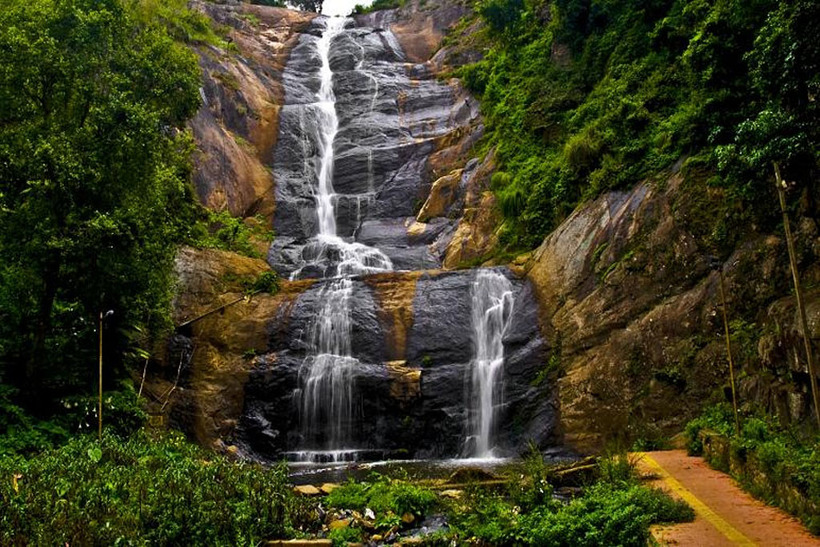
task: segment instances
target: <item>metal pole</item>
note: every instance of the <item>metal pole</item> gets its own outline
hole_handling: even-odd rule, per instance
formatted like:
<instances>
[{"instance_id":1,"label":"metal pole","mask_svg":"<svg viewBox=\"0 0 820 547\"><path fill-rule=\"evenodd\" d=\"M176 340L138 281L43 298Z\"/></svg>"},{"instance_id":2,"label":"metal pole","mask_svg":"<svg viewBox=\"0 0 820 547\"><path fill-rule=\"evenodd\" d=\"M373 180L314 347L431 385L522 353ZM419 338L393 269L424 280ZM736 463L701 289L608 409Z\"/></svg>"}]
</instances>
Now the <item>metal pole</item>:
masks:
<instances>
[{"instance_id":1,"label":"metal pole","mask_svg":"<svg viewBox=\"0 0 820 547\"><path fill-rule=\"evenodd\" d=\"M732 400L734 417L736 432L739 436L740 432L736 388L734 373L734 367L727 313L727 303L725 295L723 270L719 268L719 281L722 304L723 319L725 332L725 336L729 366L730 379L732 395Z\"/></svg>"},{"instance_id":2,"label":"metal pole","mask_svg":"<svg viewBox=\"0 0 820 547\"><path fill-rule=\"evenodd\" d=\"M102 405L103 383L102 379L103 369L103 320L104 316L102 311L100 311L99 322L99 393L98 416L98 437L101 442L102 428Z\"/></svg>"},{"instance_id":3,"label":"metal pole","mask_svg":"<svg viewBox=\"0 0 820 547\"><path fill-rule=\"evenodd\" d=\"M795 290L797 305L802 327L809 374L816 419L820 428L820 405L818 401L818 393L817 382L814 367L814 363L807 318L803 301L796 256L786 205L785 194L785 183L782 178L778 162L774 162L776 182L783 219L787 245Z\"/></svg>"}]
</instances>

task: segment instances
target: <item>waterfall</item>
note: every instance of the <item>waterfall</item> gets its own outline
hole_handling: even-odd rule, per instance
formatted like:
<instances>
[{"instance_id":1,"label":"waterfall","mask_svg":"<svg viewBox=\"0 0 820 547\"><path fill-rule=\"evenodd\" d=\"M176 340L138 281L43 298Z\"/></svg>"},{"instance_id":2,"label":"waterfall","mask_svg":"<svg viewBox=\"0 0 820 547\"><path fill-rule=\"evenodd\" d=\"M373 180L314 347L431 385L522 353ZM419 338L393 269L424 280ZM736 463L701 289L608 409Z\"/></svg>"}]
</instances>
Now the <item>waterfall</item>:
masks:
<instances>
[{"instance_id":1,"label":"waterfall","mask_svg":"<svg viewBox=\"0 0 820 547\"><path fill-rule=\"evenodd\" d=\"M307 266L317 267L323 271L325 278L391 271L392 263L386 255L377 249L352 241L347 241L337 235L336 216L336 206L340 198L359 200L359 196L341 196L336 194L333 186L334 164L334 141L339 129L339 122L336 110L336 99L333 87L333 72L330 65L330 56L332 44L335 38L343 33L347 19L340 17L325 18L325 30L315 46L322 63L319 70L320 86L315 103L308 106L315 114L315 128L318 146L318 157L315 166L316 185L314 192L318 222L318 233L301 249L302 265L291 274L291 279L299 279Z\"/></svg>"},{"instance_id":2,"label":"waterfall","mask_svg":"<svg viewBox=\"0 0 820 547\"><path fill-rule=\"evenodd\" d=\"M353 425L355 421L355 374L360 362L352 355L350 304L353 288L352 275L392 270L391 260L379 250L354 241L347 241L337 235L336 208L339 198L333 187L334 159L334 141L339 128L330 57L332 42L343 32L347 19L339 17L325 19L325 30L315 46L322 63L319 71L320 85L316 102L310 106L315 114L319 156L314 163L317 183L314 192L318 222L318 232L302 251L303 266L292 274L297 279L306 265L321 266L326 279L309 335L309 353L300 367L298 396L303 449L296 454L300 460L310 461L325 460L337 461L350 459L355 456ZM360 200L360 196L349 196L350 199Z\"/></svg>"},{"instance_id":3,"label":"waterfall","mask_svg":"<svg viewBox=\"0 0 820 547\"><path fill-rule=\"evenodd\" d=\"M497 412L502 403L503 385L504 348L502 340L511 320L513 309L512 283L503 275L497 271L481 269L477 273L472 288L472 323L474 347L474 355L471 364L471 375L469 387L469 398L467 451L469 456L479 458L493 458L494 438L494 429Z\"/></svg>"},{"instance_id":4,"label":"waterfall","mask_svg":"<svg viewBox=\"0 0 820 547\"><path fill-rule=\"evenodd\" d=\"M320 70L320 86L316 105L319 123L317 125L321 132L320 148L319 152L318 181L317 189L315 193L319 223L319 239L336 237L335 207L333 202L335 198L332 182L334 162L334 140L338 131L338 117L336 111L336 100L333 88L333 75L330 65L330 50L333 39L342 32L346 19L334 17L327 20L326 29L317 44L317 49L322 62Z\"/></svg>"},{"instance_id":5,"label":"waterfall","mask_svg":"<svg viewBox=\"0 0 820 547\"><path fill-rule=\"evenodd\" d=\"M349 278L341 277L328 282L322 291L320 307L310 333L310 354L303 363L300 372L300 383L303 387L300 407L303 441L309 449L331 451L330 459L336 460L344 457L343 451L349 448L354 417L353 388L353 377L358 360L351 356L350 317L349 302L353 284ZM314 459L310 452L303 454L304 459Z\"/></svg>"}]
</instances>

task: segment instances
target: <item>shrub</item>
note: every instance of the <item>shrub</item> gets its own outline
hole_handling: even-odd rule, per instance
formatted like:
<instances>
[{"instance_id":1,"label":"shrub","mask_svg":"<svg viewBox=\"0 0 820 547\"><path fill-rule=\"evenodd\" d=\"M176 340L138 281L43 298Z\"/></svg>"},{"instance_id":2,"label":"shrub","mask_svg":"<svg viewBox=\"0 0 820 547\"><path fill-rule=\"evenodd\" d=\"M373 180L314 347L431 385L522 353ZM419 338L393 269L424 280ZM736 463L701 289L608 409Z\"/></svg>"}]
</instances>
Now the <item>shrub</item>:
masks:
<instances>
[{"instance_id":1,"label":"shrub","mask_svg":"<svg viewBox=\"0 0 820 547\"><path fill-rule=\"evenodd\" d=\"M280 290L279 275L274 271L267 271L262 273L261 273L249 288L250 291L255 292L262 292L270 294L275 294Z\"/></svg>"},{"instance_id":2,"label":"shrub","mask_svg":"<svg viewBox=\"0 0 820 547\"><path fill-rule=\"evenodd\" d=\"M295 497L288 486L287 467L283 464L270 469L232 461L206 452L190 444L178 433L154 439L142 431L124 440L106 431L101 445L91 436L79 436L62 447L28 459L17 457L0 459L0 477L18 476L16 484L6 480L0 481L0 544L256 544L263 540L293 535L295 525L306 520L304 503Z\"/></svg>"},{"instance_id":3,"label":"shrub","mask_svg":"<svg viewBox=\"0 0 820 547\"><path fill-rule=\"evenodd\" d=\"M599 472L602 481L611 484L623 484L635 482L636 476L636 460L625 453L616 453L600 459L599 464Z\"/></svg>"},{"instance_id":4,"label":"shrub","mask_svg":"<svg viewBox=\"0 0 820 547\"><path fill-rule=\"evenodd\" d=\"M709 429L725 435L731 434L733 427L733 412L731 406L727 404L716 405L705 410L701 416L687 423L685 430L686 436L688 440L687 449L689 455L701 455L703 451L702 443L699 437L701 429Z\"/></svg>"},{"instance_id":5,"label":"shrub","mask_svg":"<svg viewBox=\"0 0 820 547\"><path fill-rule=\"evenodd\" d=\"M654 523L691 521L695 514L684 502L672 500L669 496L658 490L635 485L624 489L604 483L592 487L582 496L556 512L536 512L524 518L522 527L528 532L527 543L539 545L592 546L606 545L639 546L646 545L649 538L649 525Z\"/></svg>"},{"instance_id":6,"label":"shrub","mask_svg":"<svg viewBox=\"0 0 820 547\"><path fill-rule=\"evenodd\" d=\"M343 527L331 531L328 536L332 541L335 547L346 547L350 543L360 543L362 539L362 532L360 529L351 527Z\"/></svg>"},{"instance_id":7,"label":"shrub","mask_svg":"<svg viewBox=\"0 0 820 547\"><path fill-rule=\"evenodd\" d=\"M234 252L254 258L261 258L261 255L254 242L269 242L273 240L273 232L266 228L266 221L262 218L244 219L232 216L229 211L216 212L208 210L202 210L202 215L191 231L188 243L199 248L215 248Z\"/></svg>"},{"instance_id":8,"label":"shrub","mask_svg":"<svg viewBox=\"0 0 820 547\"><path fill-rule=\"evenodd\" d=\"M401 515L408 513L418 516L424 516L436 502L436 495L429 489L417 486L407 482L393 480L375 473L370 482L355 482L351 480L347 483L332 491L327 500L328 506L343 509L352 509L362 511L366 508L372 509L377 515L391 513Z\"/></svg>"},{"instance_id":9,"label":"shrub","mask_svg":"<svg viewBox=\"0 0 820 547\"><path fill-rule=\"evenodd\" d=\"M475 538L492 545L598 546L602 545L645 546L649 538L649 526L655 523L691 521L695 514L684 502L674 500L662 491L633 484L611 484L602 481L586 489L582 496L571 501L566 505L555 502L547 502L527 509L520 507L484 490L471 490L466 504L451 517L453 527L461 538Z\"/></svg>"}]
</instances>

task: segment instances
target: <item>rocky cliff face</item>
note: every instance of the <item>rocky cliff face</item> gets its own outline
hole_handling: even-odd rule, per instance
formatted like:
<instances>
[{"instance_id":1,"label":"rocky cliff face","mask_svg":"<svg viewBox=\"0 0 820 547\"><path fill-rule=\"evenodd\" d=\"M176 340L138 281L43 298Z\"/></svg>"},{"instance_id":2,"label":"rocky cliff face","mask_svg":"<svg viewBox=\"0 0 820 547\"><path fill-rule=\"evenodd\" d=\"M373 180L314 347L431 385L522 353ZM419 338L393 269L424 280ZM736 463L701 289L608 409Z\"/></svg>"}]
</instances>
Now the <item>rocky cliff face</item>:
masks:
<instances>
[{"instance_id":1,"label":"rocky cliff face","mask_svg":"<svg viewBox=\"0 0 820 547\"><path fill-rule=\"evenodd\" d=\"M335 141L334 183L337 235L382 250L391 260L395 269L410 270L440 267L453 236L468 183L475 174L475 163L466 165L465 153L481 133L477 102L454 80L439 83L437 67L425 57L434 48L422 45L439 37L448 20L453 24L464 10L456 6L432 12L410 12L406 21L395 10L349 20L347 29L333 42L330 60L339 126ZM285 103L280 116L280 134L274 157L276 179L274 228L277 236L268 259L276 270L286 275L301 266L304 244L318 231L315 194L317 183L312 159L319 156L321 134L311 113L319 84L316 45L324 27L320 19L305 30L292 53L283 77ZM395 26L430 24L426 37L393 32ZM439 207L423 207L434 186ZM441 196L442 179L448 181L446 196ZM412 54L406 53L402 43L412 44Z\"/></svg>"},{"instance_id":2,"label":"rocky cliff face","mask_svg":"<svg viewBox=\"0 0 820 547\"><path fill-rule=\"evenodd\" d=\"M403 455L409 457L451 457L463 453L467 404L465 400L472 352L470 294L474 271L455 272L422 272L374 275L355 280L351 302L353 355L360 363L355 372L358 407L353 445L375 455ZM273 459L284 453L296 451L300 445L298 398L293 394L299 387L299 371L308 355L307 337L325 288L323 283L316 283L298 297L286 314L270 321L267 351L254 359L245 391L245 407L235 440L251 454ZM548 391L529 384L540 371L547 348L538 330L531 285L513 277L515 289L514 308L520 310L503 340L509 356L505 365L507 386L502 422L512 424L498 441L511 452L523 450L530 439L544 446L555 443L553 402Z\"/></svg>"},{"instance_id":3,"label":"rocky cliff face","mask_svg":"<svg viewBox=\"0 0 820 547\"><path fill-rule=\"evenodd\" d=\"M598 450L609 441L657 440L676 433L706 404L726 399L729 393L728 366L721 313L718 272L710 270L701 228L718 209L722 197L706 187L703 176L674 172L662 183L642 183L630 191L608 193L577 209L539 248L526 268L540 301L542 322L552 330L548 335L560 348L561 379L558 384L562 423L566 442L581 450ZM788 296L791 280L783 239L763 233L749 237L721 266L724 272L741 404L762 406L785 422L799 422L811 414L809 383L793 297ZM817 228L813 220L802 219L798 238L809 244L803 247L803 275L807 281L817 280L818 249ZM810 323L815 331L820 323L820 292L809 292Z\"/></svg>"},{"instance_id":4,"label":"rocky cliff face","mask_svg":"<svg viewBox=\"0 0 820 547\"><path fill-rule=\"evenodd\" d=\"M202 98L203 106L190 124L198 148L195 160L194 184L202 204L216 210L227 210L235 216L244 217L260 215L270 221L275 207L273 196L272 156L279 133L279 114L283 101L281 75L293 47L298 43L300 31L309 25L315 14L244 4L220 5L196 1L191 6L206 13L218 23L230 29L229 38L236 47L236 52L203 46L197 49L203 74Z\"/></svg>"},{"instance_id":5,"label":"rocky cliff face","mask_svg":"<svg viewBox=\"0 0 820 547\"><path fill-rule=\"evenodd\" d=\"M335 177L339 236L381 249L399 271L352 278L352 349L359 362L356 445L380 455L453 456L464 450L467 367L471 359L470 294L474 270L447 271L484 262L495 250L500 219L488 181L496 165L492 153L478 161L469 152L483 131L477 103L454 81L438 80L447 64L474 59L475 51L439 49L440 40L466 10L458 1L437 6L410 0L404 8L362 16L348 22L331 55L339 118ZM513 282L515 317L505 336L505 393L500 444L515 452L531 439L543 446L564 442L582 451L601 449L610 440L656 440L677 432L703 405L727 398L727 363L716 272L707 265L708 217L721 215L719 190L706 187L704 175L674 169L656 182L645 182L628 191L610 192L580 207L532 254L501 270ZM269 263L286 277L300 265L301 249L317 229L313 183L305 158L315 157L317 143L306 137L304 106L313 100L318 83L315 47L322 26L310 15L271 8L201 4L214 19L230 26L240 55L202 49L205 106L192 124L199 147L196 182L203 204L242 216L263 214L278 230ZM285 282L278 296L260 295L199 321L174 341L163 371L151 377L148 388L178 423L206 444L222 440L239 444L252 458L275 458L300 447L296 391L308 348L308 333L327 286L324 281ZM723 265L742 404L759 403L786 422L801 422L809 413L809 384L782 237L753 227ZM269 268L266 263L219 252L184 250L178 261L181 283L177 311L180 321L241 297L242 286ZM797 227L813 339L820 336L820 243L816 222L805 206Z\"/></svg>"}]
</instances>

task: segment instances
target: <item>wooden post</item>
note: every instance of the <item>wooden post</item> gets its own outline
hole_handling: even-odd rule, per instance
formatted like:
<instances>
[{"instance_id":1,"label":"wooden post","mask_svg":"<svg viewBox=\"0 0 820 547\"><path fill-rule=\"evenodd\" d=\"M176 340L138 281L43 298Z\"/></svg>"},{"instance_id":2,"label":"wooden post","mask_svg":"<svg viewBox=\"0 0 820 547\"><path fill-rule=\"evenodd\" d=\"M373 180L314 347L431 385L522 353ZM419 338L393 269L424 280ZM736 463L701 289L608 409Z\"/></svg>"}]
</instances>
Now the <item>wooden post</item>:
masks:
<instances>
[{"instance_id":1,"label":"wooden post","mask_svg":"<svg viewBox=\"0 0 820 547\"><path fill-rule=\"evenodd\" d=\"M740 428L735 380L734 373L734 367L727 313L727 303L725 294L723 273L722 268L718 270L719 274L719 279L720 291L722 302L722 307L725 336L729 366L730 379L732 395L732 400L736 434L740 436Z\"/></svg>"},{"instance_id":2,"label":"wooden post","mask_svg":"<svg viewBox=\"0 0 820 547\"><path fill-rule=\"evenodd\" d=\"M778 162L774 162L776 182L782 214L790 263L793 279L798 310L802 327L809 374L816 419L820 428L820 405L818 401L818 392L813 355L806 313L803 301L795 249L786 206L785 193L785 183L782 178Z\"/></svg>"},{"instance_id":3,"label":"wooden post","mask_svg":"<svg viewBox=\"0 0 820 547\"><path fill-rule=\"evenodd\" d=\"M732 409L735 414L735 432L740 436L740 420L737 413L737 389L735 386L735 362L732 356L732 340L729 334L729 317L726 311L726 292L723 286L723 269L718 269L718 275L720 278L720 299L723 303L723 328L726 335L726 353L729 357L729 381L732 385Z\"/></svg>"},{"instance_id":4,"label":"wooden post","mask_svg":"<svg viewBox=\"0 0 820 547\"><path fill-rule=\"evenodd\" d=\"M102 376L103 372L103 324L104 316L103 311L100 311L99 320L99 393L98 416L98 437L101 442L102 428L102 416L103 386Z\"/></svg>"}]
</instances>

